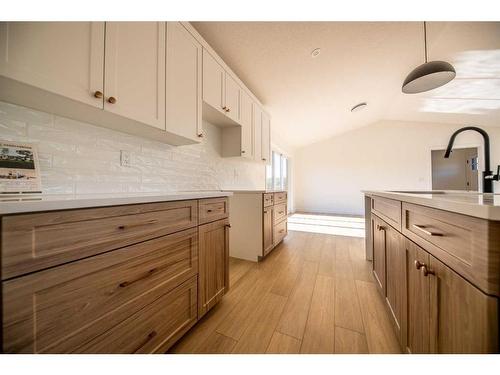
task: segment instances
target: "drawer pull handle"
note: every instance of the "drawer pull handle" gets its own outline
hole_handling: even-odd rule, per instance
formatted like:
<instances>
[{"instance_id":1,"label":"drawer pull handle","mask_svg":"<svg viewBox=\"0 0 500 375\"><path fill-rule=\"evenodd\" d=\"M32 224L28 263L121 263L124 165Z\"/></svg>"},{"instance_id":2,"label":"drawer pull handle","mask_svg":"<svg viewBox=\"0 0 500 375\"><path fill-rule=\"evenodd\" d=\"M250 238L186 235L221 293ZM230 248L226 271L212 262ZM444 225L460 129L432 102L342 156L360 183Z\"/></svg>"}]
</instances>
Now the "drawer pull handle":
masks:
<instances>
[{"instance_id":1,"label":"drawer pull handle","mask_svg":"<svg viewBox=\"0 0 500 375\"><path fill-rule=\"evenodd\" d=\"M378 224L377 223L376 228L378 231L384 231L385 229L384 227Z\"/></svg>"},{"instance_id":2,"label":"drawer pull handle","mask_svg":"<svg viewBox=\"0 0 500 375\"><path fill-rule=\"evenodd\" d=\"M213 210L211 209L207 209L207 213L211 213Z\"/></svg>"},{"instance_id":3,"label":"drawer pull handle","mask_svg":"<svg viewBox=\"0 0 500 375\"><path fill-rule=\"evenodd\" d=\"M119 284L119 287L124 288L134 283L147 278L154 274L157 270L157 268L154 268L150 270L145 274L141 276L134 280L130 281L125 281Z\"/></svg>"},{"instance_id":4,"label":"drawer pull handle","mask_svg":"<svg viewBox=\"0 0 500 375\"><path fill-rule=\"evenodd\" d=\"M146 338L133 352L134 353L135 353L141 349L144 346L152 339L157 335L157 332L154 330L150 332Z\"/></svg>"},{"instance_id":5,"label":"drawer pull handle","mask_svg":"<svg viewBox=\"0 0 500 375\"><path fill-rule=\"evenodd\" d=\"M433 275L435 274L434 271L428 269L427 265L417 260L416 259L414 263L417 270L422 270L423 275L426 277L429 275Z\"/></svg>"},{"instance_id":6,"label":"drawer pull handle","mask_svg":"<svg viewBox=\"0 0 500 375\"><path fill-rule=\"evenodd\" d=\"M431 232L425 229L425 226L421 225L413 224L412 226L416 229L429 236L443 236L443 234L434 232Z\"/></svg>"},{"instance_id":7,"label":"drawer pull handle","mask_svg":"<svg viewBox=\"0 0 500 375\"><path fill-rule=\"evenodd\" d=\"M154 224L158 222L159 221L155 219L144 222L132 224L118 226L118 229L123 230L129 228L137 227L152 224Z\"/></svg>"},{"instance_id":8,"label":"drawer pull handle","mask_svg":"<svg viewBox=\"0 0 500 375\"><path fill-rule=\"evenodd\" d=\"M225 227L230 228L231 228L231 225L230 224L226 224Z\"/></svg>"},{"instance_id":9,"label":"drawer pull handle","mask_svg":"<svg viewBox=\"0 0 500 375\"><path fill-rule=\"evenodd\" d=\"M279 232L279 233L283 233L284 231L282 228Z\"/></svg>"},{"instance_id":10,"label":"drawer pull handle","mask_svg":"<svg viewBox=\"0 0 500 375\"><path fill-rule=\"evenodd\" d=\"M281 211L280 210L279 214L283 214L285 212Z\"/></svg>"}]
</instances>

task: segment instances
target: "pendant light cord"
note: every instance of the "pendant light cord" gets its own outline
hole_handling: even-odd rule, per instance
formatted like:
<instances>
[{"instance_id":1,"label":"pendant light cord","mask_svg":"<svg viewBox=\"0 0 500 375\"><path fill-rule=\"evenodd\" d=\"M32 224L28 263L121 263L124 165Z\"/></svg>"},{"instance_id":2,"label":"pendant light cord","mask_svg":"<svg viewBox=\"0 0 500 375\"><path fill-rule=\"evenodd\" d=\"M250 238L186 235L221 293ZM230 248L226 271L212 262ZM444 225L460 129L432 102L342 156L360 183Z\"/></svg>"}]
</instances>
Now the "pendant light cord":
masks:
<instances>
[{"instance_id":1,"label":"pendant light cord","mask_svg":"<svg viewBox=\"0 0 500 375\"><path fill-rule=\"evenodd\" d=\"M426 29L426 23L424 20L423 24L424 30L424 46L425 58L425 62L426 64L428 60L427 53L427 39L426 34L427 36Z\"/></svg>"}]
</instances>

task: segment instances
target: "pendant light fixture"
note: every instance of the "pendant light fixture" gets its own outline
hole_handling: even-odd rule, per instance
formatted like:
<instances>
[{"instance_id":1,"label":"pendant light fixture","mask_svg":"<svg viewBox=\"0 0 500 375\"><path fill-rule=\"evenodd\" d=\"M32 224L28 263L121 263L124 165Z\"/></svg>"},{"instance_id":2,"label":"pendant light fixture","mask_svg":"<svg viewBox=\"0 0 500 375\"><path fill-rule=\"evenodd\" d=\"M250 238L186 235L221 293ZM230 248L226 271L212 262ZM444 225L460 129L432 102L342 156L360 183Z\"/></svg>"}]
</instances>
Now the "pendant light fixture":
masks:
<instances>
[{"instance_id":1,"label":"pendant light fixture","mask_svg":"<svg viewBox=\"0 0 500 375\"><path fill-rule=\"evenodd\" d=\"M444 85L452 80L456 76L456 72L454 68L450 63L443 61L427 61L427 43L426 22L424 22L424 37L425 59L425 63L419 66L409 73L404 82L402 88L402 92L408 94L420 93L431 90Z\"/></svg>"}]
</instances>

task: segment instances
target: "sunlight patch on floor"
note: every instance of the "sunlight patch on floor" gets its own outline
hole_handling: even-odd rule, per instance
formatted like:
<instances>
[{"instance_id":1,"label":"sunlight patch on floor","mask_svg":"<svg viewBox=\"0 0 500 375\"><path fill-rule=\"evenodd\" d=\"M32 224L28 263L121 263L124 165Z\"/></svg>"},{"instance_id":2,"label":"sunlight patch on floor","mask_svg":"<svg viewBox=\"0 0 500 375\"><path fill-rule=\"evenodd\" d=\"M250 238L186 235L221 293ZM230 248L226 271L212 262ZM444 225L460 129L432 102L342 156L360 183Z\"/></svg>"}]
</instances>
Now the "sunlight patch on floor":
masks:
<instances>
[{"instance_id":1,"label":"sunlight patch on floor","mask_svg":"<svg viewBox=\"0 0 500 375\"><path fill-rule=\"evenodd\" d=\"M293 214L288 219L288 230L336 235L363 238L365 235L365 223L364 218L360 217L345 216L339 215L326 215L304 214Z\"/></svg>"}]
</instances>

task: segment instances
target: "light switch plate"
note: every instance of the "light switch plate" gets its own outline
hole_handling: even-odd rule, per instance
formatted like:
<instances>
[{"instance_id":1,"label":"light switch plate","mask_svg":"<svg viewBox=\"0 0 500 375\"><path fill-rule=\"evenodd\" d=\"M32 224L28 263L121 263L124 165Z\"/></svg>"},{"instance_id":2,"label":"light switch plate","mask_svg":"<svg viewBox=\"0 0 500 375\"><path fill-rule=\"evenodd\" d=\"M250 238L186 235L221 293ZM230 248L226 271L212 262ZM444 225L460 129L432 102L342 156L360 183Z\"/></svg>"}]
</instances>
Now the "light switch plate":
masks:
<instances>
[{"instance_id":1,"label":"light switch plate","mask_svg":"<svg viewBox=\"0 0 500 375\"><path fill-rule=\"evenodd\" d=\"M120 150L120 165L124 167L130 167L131 165L131 155L129 151L124 150Z\"/></svg>"}]
</instances>

